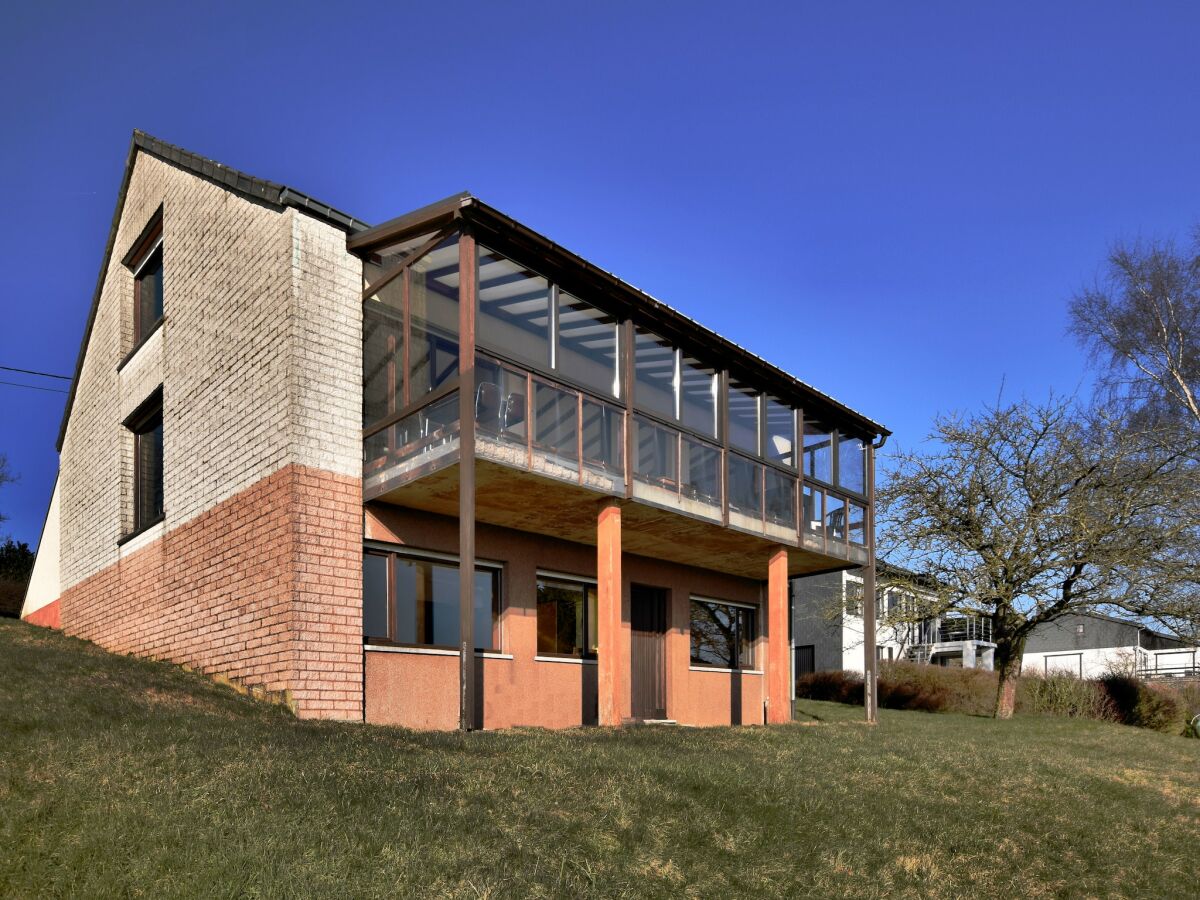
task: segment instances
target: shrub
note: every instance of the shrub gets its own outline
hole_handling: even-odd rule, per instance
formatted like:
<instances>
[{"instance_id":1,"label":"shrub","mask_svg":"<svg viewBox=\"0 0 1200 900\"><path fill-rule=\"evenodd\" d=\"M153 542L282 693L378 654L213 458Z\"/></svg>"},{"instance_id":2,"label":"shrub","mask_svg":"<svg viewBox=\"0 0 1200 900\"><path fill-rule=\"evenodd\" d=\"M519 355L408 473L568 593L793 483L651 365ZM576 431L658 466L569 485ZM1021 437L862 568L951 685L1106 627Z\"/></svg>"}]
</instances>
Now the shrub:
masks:
<instances>
[{"instance_id":1,"label":"shrub","mask_svg":"<svg viewBox=\"0 0 1200 900\"><path fill-rule=\"evenodd\" d=\"M889 708L961 713L975 715L988 715L994 707L997 684L995 673L979 669L934 666L905 662L885 663L881 668L879 682L879 701L881 706Z\"/></svg>"},{"instance_id":2,"label":"shrub","mask_svg":"<svg viewBox=\"0 0 1200 900\"><path fill-rule=\"evenodd\" d=\"M1051 673L1045 675L1035 674L1022 677L1018 683L1017 706L1019 712L1077 718L1088 718L1106 721L1121 721L1101 683L1091 680L1084 680L1066 673Z\"/></svg>"},{"instance_id":3,"label":"shrub","mask_svg":"<svg viewBox=\"0 0 1200 900\"><path fill-rule=\"evenodd\" d=\"M842 671L818 671L797 678L796 693L797 698L862 705L864 681L862 676L852 672Z\"/></svg>"},{"instance_id":4,"label":"shrub","mask_svg":"<svg viewBox=\"0 0 1200 900\"><path fill-rule=\"evenodd\" d=\"M1122 675L1105 675L1099 682L1111 703L1118 720L1126 724L1162 731L1177 732L1185 718L1184 704L1180 696L1167 687L1150 684L1133 677Z\"/></svg>"}]
</instances>

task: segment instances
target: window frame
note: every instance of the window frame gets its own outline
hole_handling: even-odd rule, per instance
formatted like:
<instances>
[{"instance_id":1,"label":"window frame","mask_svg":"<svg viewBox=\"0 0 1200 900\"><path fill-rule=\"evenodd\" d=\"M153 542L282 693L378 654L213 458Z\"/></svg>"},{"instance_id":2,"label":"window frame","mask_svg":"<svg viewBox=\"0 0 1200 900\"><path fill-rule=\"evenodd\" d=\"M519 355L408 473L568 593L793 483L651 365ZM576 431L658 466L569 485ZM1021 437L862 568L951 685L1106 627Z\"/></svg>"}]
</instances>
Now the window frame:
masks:
<instances>
[{"instance_id":1,"label":"window frame","mask_svg":"<svg viewBox=\"0 0 1200 900\"><path fill-rule=\"evenodd\" d=\"M598 581L594 577L537 569L535 577L534 604L535 638L534 654L535 659L558 660L578 660L591 663L598 659ZM565 585L576 585L583 588L584 602L583 649L578 653L565 653L541 650L537 645L537 592L544 582L560 582ZM588 588L597 593L597 617L595 622L589 622L591 607L588 601ZM592 652L589 648L593 637L596 637L597 650ZM593 627L597 634L592 634L589 625Z\"/></svg>"},{"instance_id":2,"label":"window frame","mask_svg":"<svg viewBox=\"0 0 1200 900\"><path fill-rule=\"evenodd\" d=\"M388 635L384 637L362 633L364 647L376 646L419 651L459 652L460 647L426 642L405 642L394 639L398 632L398 622L395 590L396 560L401 559L455 567L456 573L460 567L459 556L432 551L405 548L401 549L380 542L368 541L363 544L363 556L383 556L386 560L386 614ZM504 638L503 618L505 610L504 583L504 563L476 558L475 573L489 572L493 580L493 604L495 647L473 647L475 654L503 654ZM364 590L363 603L365 608L366 599Z\"/></svg>"},{"instance_id":3,"label":"window frame","mask_svg":"<svg viewBox=\"0 0 1200 900\"><path fill-rule=\"evenodd\" d=\"M165 519L165 464L165 442L163 396L163 389L160 384L121 424L133 435L132 501L131 531L122 538L123 542L155 526ZM142 471L143 442L153 436L155 432L159 432L157 440L157 472L156 476L158 505L156 509L144 516L143 504L145 487Z\"/></svg>"},{"instance_id":4,"label":"window frame","mask_svg":"<svg viewBox=\"0 0 1200 900\"><path fill-rule=\"evenodd\" d=\"M164 243L163 222L163 208L160 206L134 242L123 260L124 265L130 271L133 283L131 349L126 359L139 349L154 333L165 319L165 303L162 312L151 322L142 322L141 301L141 273L155 256L163 254ZM160 303L164 299L160 290ZM163 270L165 276L165 264Z\"/></svg>"},{"instance_id":5,"label":"window frame","mask_svg":"<svg viewBox=\"0 0 1200 900\"><path fill-rule=\"evenodd\" d=\"M689 622L688 627L689 649L689 668L696 669L736 672L761 672L756 667L760 634L760 607L754 604L713 598L689 593ZM722 666L698 660L692 653L692 612L693 604L712 606L722 606L734 609L748 611L750 615L750 636L747 642L750 658L748 665L741 659L742 629L740 616L735 617L735 637L733 643L735 658L733 666Z\"/></svg>"}]
</instances>

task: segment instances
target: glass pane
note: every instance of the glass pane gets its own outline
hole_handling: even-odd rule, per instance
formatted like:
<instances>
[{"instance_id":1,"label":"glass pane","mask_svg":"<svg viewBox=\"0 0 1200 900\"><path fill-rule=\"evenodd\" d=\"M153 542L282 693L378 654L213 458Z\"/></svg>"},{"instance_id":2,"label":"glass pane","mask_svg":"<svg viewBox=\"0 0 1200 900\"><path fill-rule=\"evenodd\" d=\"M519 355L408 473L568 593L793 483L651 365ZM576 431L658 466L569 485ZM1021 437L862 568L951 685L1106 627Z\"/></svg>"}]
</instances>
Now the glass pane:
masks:
<instances>
[{"instance_id":1,"label":"glass pane","mask_svg":"<svg viewBox=\"0 0 1200 900\"><path fill-rule=\"evenodd\" d=\"M735 454L730 454L728 458L729 474L729 506L731 511L758 518L762 513L762 483L763 469L762 465L746 459Z\"/></svg>"},{"instance_id":2,"label":"glass pane","mask_svg":"<svg viewBox=\"0 0 1200 900\"><path fill-rule=\"evenodd\" d=\"M804 530L812 534L821 535L824 531L822 503L823 493L806 485L802 492L802 522Z\"/></svg>"},{"instance_id":3,"label":"glass pane","mask_svg":"<svg viewBox=\"0 0 1200 900\"><path fill-rule=\"evenodd\" d=\"M729 383L729 442L731 446L753 454L758 454L758 431L759 419L758 396L749 386L731 377Z\"/></svg>"},{"instance_id":4,"label":"glass pane","mask_svg":"<svg viewBox=\"0 0 1200 900\"><path fill-rule=\"evenodd\" d=\"M161 413L159 413L139 427L135 435L135 528L144 528L163 514L163 425Z\"/></svg>"},{"instance_id":5,"label":"glass pane","mask_svg":"<svg viewBox=\"0 0 1200 900\"><path fill-rule=\"evenodd\" d=\"M501 437L507 440L524 445L526 441L526 394L527 382L525 375L498 364L484 357L477 357L476 372L477 379L475 409L476 421L481 434Z\"/></svg>"},{"instance_id":6,"label":"glass pane","mask_svg":"<svg viewBox=\"0 0 1200 900\"><path fill-rule=\"evenodd\" d=\"M454 563L441 563L397 557L395 561L396 642L457 648L460 635L458 566ZM474 587L474 621L476 649L491 649L495 647L499 610L499 574L490 570L476 570Z\"/></svg>"},{"instance_id":7,"label":"glass pane","mask_svg":"<svg viewBox=\"0 0 1200 900\"><path fill-rule=\"evenodd\" d=\"M588 597L586 585L539 579L537 587L537 652L581 656L588 641L586 616L589 611L594 611L594 594Z\"/></svg>"},{"instance_id":8,"label":"glass pane","mask_svg":"<svg viewBox=\"0 0 1200 900\"><path fill-rule=\"evenodd\" d=\"M633 421L635 429L634 439L635 461L634 475L640 480L674 488L678 478L678 432L659 426L639 417L635 417Z\"/></svg>"},{"instance_id":9,"label":"glass pane","mask_svg":"<svg viewBox=\"0 0 1200 900\"><path fill-rule=\"evenodd\" d=\"M681 489L683 494L691 498L716 504L720 503L720 451L714 447L684 436L682 440L682 448L681 471L683 476Z\"/></svg>"},{"instance_id":10,"label":"glass pane","mask_svg":"<svg viewBox=\"0 0 1200 900\"><path fill-rule=\"evenodd\" d=\"M573 459L577 456L576 420L577 416L577 394L535 381L533 385L534 393L534 442L537 447L553 452L557 456Z\"/></svg>"},{"instance_id":11,"label":"glass pane","mask_svg":"<svg viewBox=\"0 0 1200 900\"><path fill-rule=\"evenodd\" d=\"M635 339L635 398L637 407L668 419L675 419L675 354L673 348L660 338L637 328Z\"/></svg>"},{"instance_id":12,"label":"glass pane","mask_svg":"<svg viewBox=\"0 0 1200 900\"><path fill-rule=\"evenodd\" d=\"M795 417L792 408L768 396L765 401L766 414L767 442L764 454L766 458L790 466L795 466Z\"/></svg>"},{"instance_id":13,"label":"glass pane","mask_svg":"<svg viewBox=\"0 0 1200 900\"><path fill-rule=\"evenodd\" d=\"M524 360L543 368L550 367L550 286L548 281L481 245L478 249L479 272L477 338L479 345L518 360Z\"/></svg>"},{"instance_id":14,"label":"glass pane","mask_svg":"<svg viewBox=\"0 0 1200 900\"><path fill-rule=\"evenodd\" d=\"M819 423L805 420L804 431L805 476L828 483L832 483L832 434L827 428Z\"/></svg>"},{"instance_id":15,"label":"glass pane","mask_svg":"<svg viewBox=\"0 0 1200 900\"><path fill-rule=\"evenodd\" d=\"M363 633L365 637L388 638L387 594L387 556L367 553L363 558Z\"/></svg>"},{"instance_id":16,"label":"glass pane","mask_svg":"<svg viewBox=\"0 0 1200 900\"><path fill-rule=\"evenodd\" d=\"M825 520L829 538L833 540L845 541L846 537L846 505L844 500L832 494L826 494Z\"/></svg>"},{"instance_id":17,"label":"glass pane","mask_svg":"<svg viewBox=\"0 0 1200 900\"><path fill-rule=\"evenodd\" d=\"M716 437L716 402L717 380L716 370L702 366L695 360L684 356L681 361L680 376L681 420L684 425L707 436Z\"/></svg>"},{"instance_id":18,"label":"glass pane","mask_svg":"<svg viewBox=\"0 0 1200 900\"><path fill-rule=\"evenodd\" d=\"M852 502L848 504L849 510L849 539L853 544L866 545L865 518L865 507L857 503Z\"/></svg>"},{"instance_id":19,"label":"glass pane","mask_svg":"<svg viewBox=\"0 0 1200 900\"><path fill-rule=\"evenodd\" d=\"M590 400L585 395L582 406L582 444L584 461L589 465L613 472L623 472L622 459L623 450L622 439L622 428L623 416L621 410L609 405Z\"/></svg>"},{"instance_id":20,"label":"glass pane","mask_svg":"<svg viewBox=\"0 0 1200 900\"><path fill-rule=\"evenodd\" d=\"M795 516L795 498L796 478L766 466L765 471L766 516L768 521L794 529L796 525Z\"/></svg>"},{"instance_id":21,"label":"glass pane","mask_svg":"<svg viewBox=\"0 0 1200 900\"><path fill-rule=\"evenodd\" d=\"M149 333L150 329L163 314L163 297L162 293L163 275L163 253L161 245L148 259L138 273L137 286L139 308L138 312L140 331L134 338L139 340Z\"/></svg>"},{"instance_id":22,"label":"glass pane","mask_svg":"<svg viewBox=\"0 0 1200 900\"><path fill-rule=\"evenodd\" d=\"M433 237L434 231L405 239L390 245L372 250L370 256L365 260L364 275L368 286L389 270L405 261Z\"/></svg>"},{"instance_id":23,"label":"glass pane","mask_svg":"<svg viewBox=\"0 0 1200 900\"><path fill-rule=\"evenodd\" d=\"M860 494L865 494L865 444L861 439L842 435L839 440L838 461L838 482L840 486Z\"/></svg>"},{"instance_id":24,"label":"glass pane","mask_svg":"<svg viewBox=\"0 0 1200 900\"><path fill-rule=\"evenodd\" d=\"M402 407L403 355L403 321L401 301L401 279L396 280L377 295L367 299L364 308L363 331L363 426L369 426Z\"/></svg>"},{"instance_id":25,"label":"glass pane","mask_svg":"<svg viewBox=\"0 0 1200 900\"><path fill-rule=\"evenodd\" d=\"M733 608L725 605L692 600L690 604L691 663L698 665L706 665L731 669L737 667L737 618Z\"/></svg>"},{"instance_id":26,"label":"glass pane","mask_svg":"<svg viewBox=\"0 0 1200 900\"><path fill-rule=\"evenodd\" d=\"M598 650L597 624L598 620L598 589L594 586L588 584L585 588L587 607L587 645L590 653L595 654Z\"/></svg>"},{"instance_id":27,"label":"glass pane","mask_svg":"<svg viewBox=\"0 0 1200 900\"><path fill-rule=\"evenodd\" d=\"M618 324L614 317L565 292L559 291L559 308L557 370L565 376L586 386L605 396L619 397Z\"/></svg>"},{"instance_id":28,"label":"glass pane","mask_svg":"<svg viewBox=\"0 0 1200 900\"><path fill-rule=\"evenodd\" d=\"M412 346L410 350L410 399L414 402L458 373L459 259L458 236L449 238L412 265L410 272L410 306Z\"/></svg>"},{"instance_id":29,"label":"glass pane","mask_svg":"<svg viewBox=\"0 0 1200 900\"><path fill-rule=\"evenodd\" d=\"M753 649L755 637L755 611L747 608L735 607L738 617L738 655L737 666L744 669L752 668L754 664Z\"/></svg>"}]
</instances>

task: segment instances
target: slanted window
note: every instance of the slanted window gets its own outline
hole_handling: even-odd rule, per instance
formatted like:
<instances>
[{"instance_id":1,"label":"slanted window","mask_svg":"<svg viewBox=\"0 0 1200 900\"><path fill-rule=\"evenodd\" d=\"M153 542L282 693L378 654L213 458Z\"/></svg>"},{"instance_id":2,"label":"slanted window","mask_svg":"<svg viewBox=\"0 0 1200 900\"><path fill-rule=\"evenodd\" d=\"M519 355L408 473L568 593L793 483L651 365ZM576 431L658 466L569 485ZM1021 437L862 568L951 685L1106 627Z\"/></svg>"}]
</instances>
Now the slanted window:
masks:
<instances>
[{"instance_id":1,"label":"slanted window","mask_svg":"<svg viewBox=\"0 0 1200 900\"><path fill-rule=\"evenodd\" d=\"M363 630L367 640L413 646L459 649L460 632L458 563L454 560L434 559L372 549L364 552L363 570L364 582ZM476 650L497 650L500 645L500 569L493 566L477 566L474 581L474 641Z\"/></svg>"},{"instance_id":2,"label":"slanted window","mask_svg":"<svg viewBox=\"0 0 1200 900\"><path fill-rule=\"evenodd\" d=\"M133 507L133 533L139 532L162 520L164 513L163 484L163 433L162 394L160 388L125 423L134 437Z\"/></svg>"},{"instance_id":3,"label":"slanted window","mask_svg":"<svg viewBox=\"0 0 1200 900\"><path fill-rule=\"evenodd\" d=\"M703 599L692 598L690 604L691 665L733 669L749 669L753 667L753 647L756 636L756 610L750 607Z\"/></svg>"},{"instance_id":4,"label":"slanted window","mask_svg":"<svg viewBox=\"0 0 1200 900\"><path fill-rule=\"evenodd\" d=\"M537 585L537 654L551 656L557 655L584 658L594 658L598 649L597 630L597 589L594 583L539 575Z\"/></svg>"}]
</instances>

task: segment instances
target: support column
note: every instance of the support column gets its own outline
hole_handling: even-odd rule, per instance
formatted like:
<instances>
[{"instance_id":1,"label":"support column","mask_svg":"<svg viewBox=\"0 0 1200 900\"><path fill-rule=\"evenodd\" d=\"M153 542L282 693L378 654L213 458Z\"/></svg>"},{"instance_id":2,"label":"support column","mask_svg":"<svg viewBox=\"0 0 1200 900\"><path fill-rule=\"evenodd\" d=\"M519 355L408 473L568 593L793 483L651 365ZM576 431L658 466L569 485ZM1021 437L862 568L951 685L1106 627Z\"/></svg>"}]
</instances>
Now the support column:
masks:
<instances>
[{"instance_id":1,"label":"support column","mask_svg":"<svg viewBox=\"0 0 1200 900\"><path fill-rule=\"evenodd\" d=\"M864 570L864 702L866 721L870 724L877 724L878 685L877 633L876 622L876 564L875 541L874 476L874 445L868 443L865 448L866 458L867 495L868 499L866 515L869 561Z\"/></svg>"},{"instance_id":2,"label":"support column","mask_svg":"<svg viewBox=\"0 0 1200 900\"><path fill-rule=\"evenodd\" d=\"M476 727L476 667L474 631L475 515L475 369L476 244L472 235L464 232L459 240L460 270L459 301L459 432L460 442L459 465L459 504L460 706L460 730L467 731Z\"/></svg>"},{"instance_id":3,"label":"support column","mask_svg":"<svg viewBox=\"0 0 1200 900\"><path fill-rule=\"evenodd\" d=\"M976 649L975 645L969 642L964 642L963 646L962 661L963 668L976 668Z\"/></svg>"},{"instance_id":4,"label":"support column","mask_svg":"<svg viewBox=\"0 0 1200 900\"><path fill-rule=\"evenodd\" d=\"M605 499L600 505L597 528L597 556L598 719L600 726L615 726L621 724L621 712L626 680L629 671L623 647L622 609L621 508L616 499Z\"/></svg>"},{"instance_id":5,"label":"support column","mask_svg":"<svg viewBox=\"0 0 1200 900\"><path fill-rule=\"evenodd\" d=\"M770 557L768 568L767 613L768 645L767 678L768 697L767 720L770 725L792 721L791 696L791 662L789 658L788 609L788 553L786 547L780 547Z\"/></svg>"}]
</instances>

